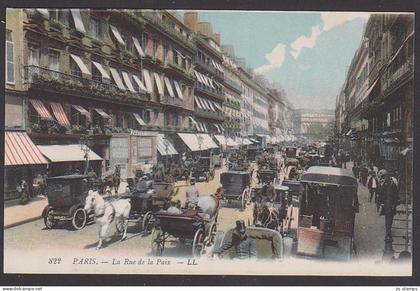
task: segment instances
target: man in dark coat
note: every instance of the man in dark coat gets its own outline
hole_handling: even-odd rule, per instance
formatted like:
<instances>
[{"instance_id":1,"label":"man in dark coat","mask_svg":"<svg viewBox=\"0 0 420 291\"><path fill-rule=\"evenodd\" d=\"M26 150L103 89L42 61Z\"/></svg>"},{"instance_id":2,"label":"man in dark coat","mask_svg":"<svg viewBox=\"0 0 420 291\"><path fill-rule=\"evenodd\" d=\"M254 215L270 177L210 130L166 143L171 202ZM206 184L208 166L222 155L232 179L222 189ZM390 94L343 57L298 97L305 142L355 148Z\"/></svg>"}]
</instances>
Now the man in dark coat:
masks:
<instances>
[{"instance_id":1,"label":"man in dark coat","mask_svg":"<svg viewBox=\"0 0 420 291\"><path fill-rule=\"evenodd\" d=\"M380 179L380 183L378 191L379 197L379 201L381 210L380 215L385 217L386 239L392 239L391 233L391 229L393 222L394 217L396 213L396 207L398 204L398 188L394 181L393 181L391 177L386 170L381 170L379 173Z\"/></svg>"}]
</instances>

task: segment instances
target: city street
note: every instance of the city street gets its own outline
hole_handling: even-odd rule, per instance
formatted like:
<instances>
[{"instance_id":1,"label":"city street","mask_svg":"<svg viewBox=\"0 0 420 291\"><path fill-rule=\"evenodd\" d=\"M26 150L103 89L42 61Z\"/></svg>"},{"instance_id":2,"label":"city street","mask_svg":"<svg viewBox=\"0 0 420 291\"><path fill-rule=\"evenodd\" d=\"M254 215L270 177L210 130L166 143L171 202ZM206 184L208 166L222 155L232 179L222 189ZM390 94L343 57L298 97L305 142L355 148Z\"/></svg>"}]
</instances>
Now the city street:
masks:
<instances>
[{"instance_id":1,"label":"city street","mask_svg":"<svg viewBox=\"0 0 420 291\"><path fill-rule=\"evenodd\" d=\"M96 224L92 223L81 230L77 231L70 230L64 227L50 230L46 230L42 218L35 221L5 230L5 236L4 241L6 250L16 249L23 250L44 250L48 247L65 251L91 250L96 252L95 248L98 240ZM377 213L375 204L368 202L368 189L360 184L358 192L360 204L360 212L356 215L355 230L355 242L359 259L369 259L377 261L382 258L384 243L384 218ZM113 236L115 228L113 223L109 230L110 240L100 252L105 254L109 251L122 250L128 250L145 254L150 254L151 244L151 235L143 236L138 225L130 225L128 237L124 242ZM240 211L240 204L233 202L229 205L225 202L219 212L218 229L225 231L233 227L236 220L243 219L246 223L252 220L253 204L249 205L245 211ZM197 187L201 195L213 194L220 185L219 177L222 170L218 169L214 179L208 183L202 182L197 183ZM177 243L172 243L165 250L165 256L190 256L190 248L182 249ZM186 185L179 181L178 186L180 190L177 197L183 202L185 198Z\"/></svg>"}]
</instances>

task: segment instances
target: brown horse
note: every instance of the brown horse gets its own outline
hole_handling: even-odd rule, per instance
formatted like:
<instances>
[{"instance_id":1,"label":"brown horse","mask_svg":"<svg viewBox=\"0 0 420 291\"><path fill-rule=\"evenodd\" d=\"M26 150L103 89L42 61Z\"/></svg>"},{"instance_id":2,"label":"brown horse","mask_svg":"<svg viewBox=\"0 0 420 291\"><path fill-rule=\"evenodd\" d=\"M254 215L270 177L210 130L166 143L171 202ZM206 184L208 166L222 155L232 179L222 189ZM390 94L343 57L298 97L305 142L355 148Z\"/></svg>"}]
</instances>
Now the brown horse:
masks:
<instances>
[{"instance_id":1,"label":"brown horse","mask_svg":"<svg viewBox=\"0 0 420 291\"><path fill-rule=\"evenodd\" d=\"M105 193L107 188L109 187L110 188L109 192L111 192L113 188L115 193L117 195L121 180L120 176L121 174L121 170L119 166L117 165L115 168L114 173L103 178L101 182L100 189L100 193Z\"/></svg>"}]
</instances>

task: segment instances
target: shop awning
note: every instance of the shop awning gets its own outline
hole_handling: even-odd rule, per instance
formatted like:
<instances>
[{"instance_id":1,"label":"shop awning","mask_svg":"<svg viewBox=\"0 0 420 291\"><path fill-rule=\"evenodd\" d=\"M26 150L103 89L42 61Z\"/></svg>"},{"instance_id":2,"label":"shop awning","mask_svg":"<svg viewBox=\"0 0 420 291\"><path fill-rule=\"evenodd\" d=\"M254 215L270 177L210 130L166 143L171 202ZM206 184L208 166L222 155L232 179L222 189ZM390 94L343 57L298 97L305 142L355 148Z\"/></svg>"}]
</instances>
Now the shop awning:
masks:
<instances>
[{"instance_id":1,"label":"shop awning","mask_svg":"<svg viewBox=\"0 0 420 291\"><path fill-rule=\"evenodd\" d=\"M133 78L134 80L137 84L140 89L141 90L145 92L147 92L147 90L143 83L138 77L139 76L133 75Z\"/></svg>"},{"instance_id":2,"label":"shop awning","mask_svg":"<svg viewBox=\"0 0 420 291\"><path fill-rule=\"evenodd\" d=\"M34 99L29 99L30 102L33 106L37 112L41 119L50 120L54 120L52 116L45 106L42 102L42 101Z\"/></svg>"},{"instance_id":3,"label":"shop awning","mask_svg":"<svg viewBox=\"0 0 420 291\"><path fill-rule=\"evenodd\" d=\"M70 9L74 22L76 30L84 34L86 34L86 32L79 9Z\"/></svg>"},{"instance_id":4,"label":"shop awning","mask_svg":"<svg viewBox=\"0 0 420 291\"><path fill-rule=\"evenodd\" d=\"M118 30L115 26L111 25L110 26L111 30L113 34L116 39L121 45L125 46L125 43L120 34Z\"/></svg>"},{"instance_id":5,"label":"shop awning","mask_svg":"<svg viewBox=\"0 0 420 291\"><path fill-rule=\"evenodd\" d=\"M175 97L171 82L170 81L168 78L169 77L164 77L165 84L168 92L171 97L173 98Z\"/></svg>"},{"instance_id":6,"label":"shop awning","mask_svg":"<svg viewBox=\"0 0 420 291\"><path fill-rule=\"evenodd\" d=\"M208 103L212 111L216 112L216 110L214 106L212 101L208 100L206 100Z\"/></svg>"},{"instance_id":7,"label":"shop awning","mask_svg":"<svg viewBox=\"0 0 420 291\"><path fill-rule=\"evenodd\" d=\"M198 124L197 121L194 120L196 119L192 118L194 117L188 116L191 122L197 127Z\"/></svg>"},{"instance_id":8,"label":"shop awning","mask_svg":"<svg viewBox=\"0 0 420 291\"><path fill-rule=\"evenodd\" d=\"M133 113L133 115L138 123L140 124L138 125L145 126L146 124L143 120L138 113Z\"/></svg>"},{"instance_id":9,"label":"shop awning","mask_svg":"<svg viewBox=\"0 0 420 291\"><path fill-rule=\"evenodd\" d=\"M254 143L258 143L259 142L255 139L251 138L249 138L250 141Z\"/></svg>"},{"instance_id":10,"label":"shop awning","mask_svg":"<svg viewBox=\"0 0 420 291\"><path fill-rule=\"evenodd\" d=\"M66 115L62 106L60 103L52 102L50 102L51 107L53 111L53 113L60 125L65 126L70 126L70 124L69 120Z\"/></svg>"},{"instance_id":11,"label":"shop awning","mask_svg":"<svg viewBox=\"0 0 420 291\"><path fill-rule=\"evenodd\" d=\"M157 139L157 148L159 152L162 156L173 155L177 155L178 153L172 144L169 140L165 138L163 134L158 134Z\"/></svg>"},{"instance_id":12,"label":"shop awning","mask_svg":"<svg viewBox=\"0 0 420 291\"><path fill-rule=\"evenodd\" d=\"M218 148L218 147L208 134L197 134L181 133L177 133L178 135L191 151L195 151L206 150L214 148Z\"/></svg>"},{"instance_id":13,"label":"shop awning","mask_svg":"<svg viewBox=\"0 0 420 291\"><path fill-rule=\"evenodd\" d=\"M152 93L153 92L153 88L150 75L149 71L145 69L143 69L143 74L145 82L145 83L147 90L148 93Z\"/></svg>"},{"instance_id":14,"label":"shop awning","mask_svg":"<svg viewBox=\"0 0 420 291\"><path fill-rule=\"evenodd\" d=\"M102 78L109 79L111 79L108 73L101 64L94 61L92 61L92 62L95 66L100 72L102 76Z\"/></svg>"},{"instance_id":15,"label":"shop awning","mask_svg":"<svg viewBox=\"0 0 420 291\"><path fill-rule=\"evenodd\" d=\"M218 133L222 133L221 130L217 124L211 123L217 130Z\"/></svg>"},{"instance_id":16,"label":"shop awning","mask_svg":"<svg viewBox=\"0 0 420 291\"><path fill-rule=\"evenodd\" d=\"M95 111L105 119L110 119L111 117L111 116L101 109L99 108L95 108Z\"/></svg>"},{"instance_id":17,"label":"shop awning","mask_svg":"<svg viewBox=\"0 0 420 291\"><path fill-rule=\"evenodd\" d=\"M130 91L134 93L137 93L134 88L129 76L128 73L123 71L122 74L124 81L125 84L129 90Z\"/></svg>"},{"instance_id":18,"label":"shop awning","mask_svg":"<svg viewBox=\"0 0 420 291\"><path fill-rule=\"evenodd\" d=\"M85 154L82 150L80 144L71 144L67 145L39 145L38 147L43 155L51 162L68 162L85 161ZM103 159L94 152L91 149L88 154L90 161L99 161Z\"/></svg>"},{"instance_id":19,"label":"shop awning","mask_svg":"<svg viewBox=\"0 0 420 291\"><path fill-rule=\"evenodd\" d=\"M348 136L352 133L352 129L350 129L346 134L346 136Z\"/></svg>"},{"instance_id":20,"label":"shop awning","mask_svg":"<svg viewBox=\"0 0 420 291\"><path fill-rule=\"evenodd\" d=\"M238 145L240 144L232 139L232 138L228 137L227 140L227 146L234 147L240 146Z\"/></svg>"},{"instance_id":21,"label":"shop awning","mask_svg":"<svg viewBox=\"0 0 420 291\"><path fill-rule=\"evenodd\" d=\"M81 106L77 105L72 105L79 113L85 116L87 117L85 118L91 119L91 117L90 112L85 109Z\"/></svg>"},{"instance_id":22,"label":"shop awning","mask_svg":"<svg viewBox=\"0 0 420 291\"><path fill-rule=\"evenodd\" d=\"M91 75L91 73L88 68L87 68L85 64L79 56L73 54L69 54L76 63L80 69L83 74Z\"/></svg>"},{"instance_id":23,"label":"shop awning","mask_svg":"<svg viewBox=\"0 0 420 291\"><path fill-rule=\"evenodd\" d=\"M37 146L33 142L29 137L26 132L19 132L5 131L5 145L4 160L5 166L33 165L42 164L47 164L48 162L44 157Z\"/></svg>"},{"instance_id":24,"label":"shop awning","mask_svg":"<svg viewBox=\"0 0 420 291\"><path fill-rule=\"evenodd\" d=\"M222 108L218 103L214 102L213 101L214 106L220 111L224 110Z\"/></svg>"},{"instance_id":25,"label":"shop awning","mask_svg":"<svg viewBox=\"0 0 420 291\"><path fill-rule=\"evenodd\" d=\"M199 72L195 71L194 72L196 77L198 81L204 85L206 85L204 81L204 80Z\"/></svg>"},{"instance_id":26,"label":"shop awning","mask_svg":"<svg viewBox=\"0 0 420 291\"><path fill-rule=\"evenodd\" d=\"M120 75L116 69L112 68L110 68L111 74L118 88L124 91L126 90L125 86L124 86L121 78Z\"/></svg>"},{"instance_id":27,"label":"shop awning","mask_svg":"<svg viewBox=\"0 0 420 291\"><path fill-rule=\"evenodd\" d=\"M202 108L202 109L206 110L210 110L210 109L201 97L197 97L198 102L201 104Z\"/></svg>"},{"instance_id":28,"label":"shop awning","mask_svg":"<svg viewBox=\"0 0 420 291\"><path fill-rule=\"evenodd\" d=\"M222 135L214 135L215 138L219 144L219 145L224 146L228 145L227 144L227 141L225 137Z\"/></svg>"},{"instance_id":29,"label":"shop awning","mask_svg":"<svg viewBox=\"0 0 420 291\"><path fill-rule=\"evenodd\" d=\"M164 92L160 77L156 72L153 73L155 80L155 82L157 86L159 95L164 96Z\"/></svg>"},{"instance_id":30,"label":"shop awning","mask_svg":"<svg viewBox=\"0 0 420 291\"><path fill-rule=\"evenodd\" d=\"M140 57L145 57L145 54L140 44L138 39L137 38L133 36L132 38L133 40L134 45Z\"/></svg>"},{"instance_id":31,"label":"shop awning","mask_svg":"<svg viewBox=\"0 0 420 291\"><path fill-rule=\"evenodd\" d=\"M179 98L183 100L184 98L183 99L183 94L179 84L178 82L174 80L174 83L177 94Z\"/></svg>"},{"instance_id":32,"label":"shop awning","mask_svg":"<svg viewBox=\"0 0 420 291\"><path fill-rule=\"evenodd\" d=\"M253 144L249 139L245 138L243 138L243 144L245 145L249 145Z\"/></svg>"}]
</instances>

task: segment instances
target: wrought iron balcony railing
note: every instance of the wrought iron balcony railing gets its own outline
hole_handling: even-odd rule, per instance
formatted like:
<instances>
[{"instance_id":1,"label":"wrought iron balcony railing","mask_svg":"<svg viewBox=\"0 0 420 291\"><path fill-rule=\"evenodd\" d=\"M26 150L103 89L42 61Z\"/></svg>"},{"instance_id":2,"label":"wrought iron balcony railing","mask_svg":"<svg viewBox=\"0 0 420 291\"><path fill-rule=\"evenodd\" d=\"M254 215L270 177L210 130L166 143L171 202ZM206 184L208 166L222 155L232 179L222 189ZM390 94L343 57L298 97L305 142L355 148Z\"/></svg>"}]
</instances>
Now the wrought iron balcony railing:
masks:
<instances>
[{"instance_id":1,"label":"wrought iron balcony railing","mask_svg":"<svg viewBox=\"0 0 420 291\"><path fill-rule=\"evenodd\" d=\"M230 87L234 89L239 93L242 93L242 89L240 85L234 81L229 78L224 77L226 78L224 80L225 84L226 84Z\"/></svg>"},{"instance_id":2,"label":"wrought iron balcony railing","mask_svg":"<svg viewBox=\"0 0 420 291\"><path fill-rule=\"evenodd\" d=\"M214 89L204 85L197 81L195 84L195 87L194 87L197 92L201 92L210 96L218 99L222 101L224 101L224 90L220 89Z\"/></svg>"},{"instance_id":3,"label":"wrought iron balcony railing","mask_svg":"<svg viewBox=\"0 0 420 291\"><path fill-rule=\"evenodd\" d=\"M201 60L197 58L196 59L195 63L208 72L223 79L224 77L224 73L223 73L218 70L211 64L206 63Z\"/></svg>"},{"instance_id":4,"label":"wrought iron balcony railing","mask_svg":"<svg viewBox=\"0 0 420 291\"><path fill-rule=\"evenodd\" d=\"M111 84L64 73L37 66L31 65L25 67L25 83L29 85L29 88L36 88L46 90L51 90L63 93L74 94L80 96L102 98L124 101L145 101L149 100L149 95L144 92L135 93L128 91L123 91L116 86Z\"/></svg>"},{"instance_id":5,"label":"wrought iron balcony railing","mask_svg":"<svg viewBox=\"0 0 420 291\"><path fill-rule=\"evenodd\" d=\"M210 111L206 111L202 109L196 107L195 109L194 107L194 113L199 117L213 119L221 121L223 121L225 117L224 118L224 113L219 111L217 112Z\"/></svg>"}]
</instances>

